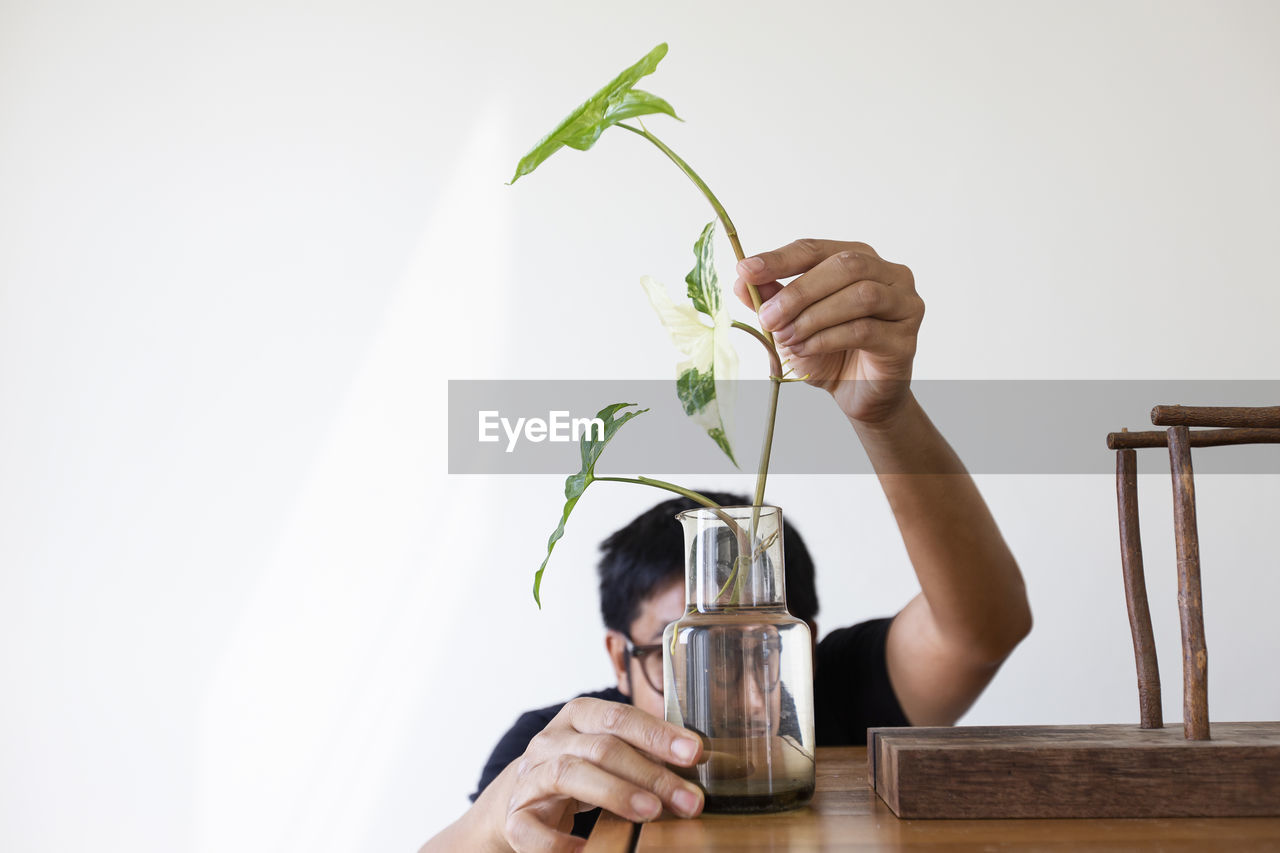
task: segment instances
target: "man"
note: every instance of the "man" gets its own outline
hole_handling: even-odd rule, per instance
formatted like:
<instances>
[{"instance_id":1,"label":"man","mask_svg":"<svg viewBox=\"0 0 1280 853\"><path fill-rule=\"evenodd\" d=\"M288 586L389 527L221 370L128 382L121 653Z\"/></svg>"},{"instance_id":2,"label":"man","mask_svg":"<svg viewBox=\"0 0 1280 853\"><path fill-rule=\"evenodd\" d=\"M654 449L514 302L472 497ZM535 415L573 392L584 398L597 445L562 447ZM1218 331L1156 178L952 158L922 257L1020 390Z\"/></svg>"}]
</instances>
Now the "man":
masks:
<instances>
[{"instance_id":1,"label":"man","mask_svg":"<svg viewBox=\"0 0 1280 853\"><path fill-rule=\"evenodd\" d=\"M909 268L884 260L866 244L802 240L739 262L735 292L748 305L747 284L756 285L763 303L758 316L798 375L829 392L850 423L877 471L922 589L893 619L859 625L825 638L818 648L814 698L837 689L867 701L856 713L817 726L819 745L863 740L866 725L951 725L967 710L1032 625L1021 574L972 479L911 394L908 383L924 308ZM423 850L579 850L583 841L569 834L577 812L600 806L632 820L649 820L666 808L676 815L693 816L702 811L702 792L664 766L697 764L703 747L697 737L664 720L660 682L650 683L634 647L649 645L684 611L683 584L672 580L653 587L631 614L606 618L606 645L618 676L619 690L567 702L537 734L528 729L528 714L496 749L492 780L460 819L426 844ZM498 772L504 751L527 738L527 747ZM792 583L791 552L786 554L788 594ZM680 550L669 557L680 578ZM799 276L784 288L777 280Z\"/></svg>"}]
</instances>

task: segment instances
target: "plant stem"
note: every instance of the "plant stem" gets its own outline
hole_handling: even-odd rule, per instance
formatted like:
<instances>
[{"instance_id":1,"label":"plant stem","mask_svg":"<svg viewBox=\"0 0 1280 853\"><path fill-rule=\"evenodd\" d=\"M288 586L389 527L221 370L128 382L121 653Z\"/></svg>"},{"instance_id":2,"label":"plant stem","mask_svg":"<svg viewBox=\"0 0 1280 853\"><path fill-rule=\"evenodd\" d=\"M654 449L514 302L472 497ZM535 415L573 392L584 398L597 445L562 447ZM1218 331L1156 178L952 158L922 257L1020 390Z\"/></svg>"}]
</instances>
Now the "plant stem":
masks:
<instances>
[{"instance_id":1,"label":"plant stem","mask_svg":"<svg viewBox=\"0 0 1280 853\"><path fill-rule=\"evenodd\" d=\"M758 340L765 348L770 360L771 372L771 378L775 375L781 378L783 371L781 361L776 349L770 345L768 340L762 332L747 324L737 321L732 321L732 327L742 330Z\"/></svg>"},{"instance_id":2,"label":"plant stem","mask_svg":"<svg viewBox=\"0 0 1280 853\"><path fill-rule=\"evenodd\" d=\"M732 529L740 542L749 542L745 533L734 519L727 513L723 511L723 507L709 498L696 492L668 482L638 475L636 478L614 477L594 477L594 481L603 481L629 483L655 487L679 494L692 500L710 509L728 526Z\"/></svg>"},{"instance_id":3,"label":"plant stem","mask_svg":"<svg viewBox=\"0 0 1280 853\"><path fill-rule=\"evenodd\" d=\"M642 476L634 478L618 477L593 477L597 481L621 482L652 486L676 493L695 501L703 506L716 510L722 509L721 505L696 492L668 482Z\"/></svg>"},{"instance_id":4,"label":"plant stem","mask_svg":"<svg viewBox=\"0 0 1280 853\"><path fill-rule=\"evenodd\" d=\"M646 139L666 155L698 188L713 208L726 233L738 261L745 257L736 229L725 209L708 186L692 168L670 148L646 129L619 122L616 126L623 128ZM782 371L771 331L764 331L762 335L770 352L771 376L770 406L765 439L762 447L753 502L755 506L762 506L770 458ZM762 303L758 290L754 284L747 284L754 311L758 314ZM751 329L744 324L739 327Z\"/></svg>"},{"instance_id":5,"label":"plant stem","mask_svg":"<svg viewBox=\"0 0 1280 853\"><path fill-rule=\"evenodd\" d=\"M747 332L761 341L769 355L771 368L770 378L771 382L770 399L765 438L762 447L762 455L758 470L756 489L753 499L754 506L763 506L764 492L770 458L780 387L783 380L783 368L775 346L761 332L746 324L734 321L732 326Z\"/></svg>"},{"instance_id":6,"label":"plant stem","mask_svg":"<svg viewBox=\"0 0 1280 853\"><path fill-rule=\"evenodd\" d=\"M738 555L728 578L717 594L717 599L723 596L730 586L734 586L734 596L731 603L741 602L743 574L740 570L740 565L744 555L749 566L753 555L753 546L752 539L730 515L724 511L722 506L701 494L674 484L664 481L638 475L636 478L616 477L594 477L595 481L617 482L651 486L679 494L710 508L732 531L738 543ZM753 507L752 532L758 523L759 504Z\"/></svg>"},{"instance_id":7,"label":"plant stem","mask_svg":"<svg viewBox=\"0 0 1280 853\"><path fill-rule=\"evenodd\" d=\"M767 421L766 434L762 448L753 504L758 507L763 505L765 485L769 466L781 381L781 371L779 370L770 377L771 385L769 411Z\"/></svg>"},{"instance_id":8,"label":"plant stem","mask_svg":"<svg viewBox=\"0 0 1280 853\"><path fill-rule=\"evenodd\" d=\"M725 209L708 186L692 168L672 150L646 129L634 127L623 122L616 125L645 138L660 150L695 184L712 206L724 228L738 260L742 260L745 256L738 237L737 231ZM753 293L753 302L758 311L759 297L753 286L749 286Z\"/></svg>"}]
</instances>

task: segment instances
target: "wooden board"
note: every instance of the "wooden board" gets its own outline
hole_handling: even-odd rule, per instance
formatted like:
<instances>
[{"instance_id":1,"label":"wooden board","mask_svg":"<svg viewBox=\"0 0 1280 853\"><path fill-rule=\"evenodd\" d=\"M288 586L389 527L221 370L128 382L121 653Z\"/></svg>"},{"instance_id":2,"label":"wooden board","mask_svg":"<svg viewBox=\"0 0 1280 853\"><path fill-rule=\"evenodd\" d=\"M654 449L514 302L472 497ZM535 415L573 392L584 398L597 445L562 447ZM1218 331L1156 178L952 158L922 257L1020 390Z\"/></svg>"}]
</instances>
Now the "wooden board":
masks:
<instances>
[{"instance_id":1,"label":"wooden board","mask_svg":"<svg viewBox=\"0 0 1280 853\"><path fill-rule=\"evenodd\" d=\"M874 790L899 818L1115 818L1280 816L1280 722L1214 723L1209 741L1186 741L1181 724L1148 730L1131 725L923 728L877 728L868 730L868 776Z\"/></svg>"},{"instance_id":2,"label":"wooden board","mask_svg":"<svg viewBox=\"0 0 1280 853\"><path fill-rule=\"evenodd\" d=\"M634 827L641 833L635 847L626 820L603 814L586 847L592 853L673 853L685 851L738 853L769 850L802 853L899 850L980 853L996 850L1078 851L1175 853L1207 851L1280 851L1280 817L1146 819L899 820L867 784L868 753L865 747L818 747L817 752L817 784L813 800L805 807L785 812L756 815L707 815L688 820L665 813L659 820Z\"/></svg>"}]
</instances>

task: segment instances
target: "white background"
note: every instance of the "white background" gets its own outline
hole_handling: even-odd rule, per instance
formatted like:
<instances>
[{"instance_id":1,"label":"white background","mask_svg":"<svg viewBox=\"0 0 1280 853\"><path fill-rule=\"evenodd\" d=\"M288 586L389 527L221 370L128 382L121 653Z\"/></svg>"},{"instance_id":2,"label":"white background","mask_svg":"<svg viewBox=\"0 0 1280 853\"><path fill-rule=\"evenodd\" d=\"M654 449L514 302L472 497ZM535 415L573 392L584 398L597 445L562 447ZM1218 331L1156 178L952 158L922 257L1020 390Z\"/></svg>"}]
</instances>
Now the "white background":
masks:
<instances>
[{"instance_id":1,"label":"white background","mask_svg":"<svg viewBox=\"0 0 1280 853\"><path fill-rule=\"evenodd\" d=\"M929 307L916 364L918 378L1279 378L1280 8L1269 2L695 3L643 2L630 12L596 3L299 3L7 2L0 14L0 848L16 851L410 850L461 812L489 749L518 712L609 683L592 578L597 541L661 494L605 483L589 491L549 569L540 613L529 598L530 577L559 511L561 478L449 478L442 419L448 378L667 378L676 358L637 286L642 273L679 285L707 210L685 179L638 139L615 130L590 153L564 152L510 188L515 161L581 99L663 39L672 53L642 87L668 98L687 121L647 123L701 171L731 210L750 252L809 236L864 240L914 270ZM979 477L1026 575L1037 626L966 719L968 723L1136 721L1133 664L1121 589L1111 477ZM1213 718L1280 718L1276 476L1204 477L1198 481ZM805 533L818 561L823 628L894 612L917 587L873 478L774 478L770 496ZM1180 688L1168 478L1142 478L1148 573L1169 719L1179 718ZM754 426L739 426L745 458L754 458ZM1158 400L1134 400L1132 428ZM765 368L744 345L744 374Z\"/></svg>"}]
</instances>

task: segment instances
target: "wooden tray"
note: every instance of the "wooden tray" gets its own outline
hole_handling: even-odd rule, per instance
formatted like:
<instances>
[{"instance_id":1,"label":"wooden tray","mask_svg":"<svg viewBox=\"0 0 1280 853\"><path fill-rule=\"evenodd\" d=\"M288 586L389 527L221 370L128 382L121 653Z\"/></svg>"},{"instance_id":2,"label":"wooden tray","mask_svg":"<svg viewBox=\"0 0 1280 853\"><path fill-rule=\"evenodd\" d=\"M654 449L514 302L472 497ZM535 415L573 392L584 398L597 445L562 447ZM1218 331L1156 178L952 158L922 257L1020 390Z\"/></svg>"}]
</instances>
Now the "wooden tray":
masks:
<instances>
[{"instance_id":1,"label":"wooden tray","mask_svg":"<svg viewBox=\"0 0 1280 853\"><path fill-rule=\"evenodd\" d=\"M972 818L1213 817L1280 816L1280 722L1213 723L1211 740L1185 740L1182 725L1144 730L1135 725L921 728L876 728L868 730L869 784L899 818Z\"/></svg>"}]
</instances>

